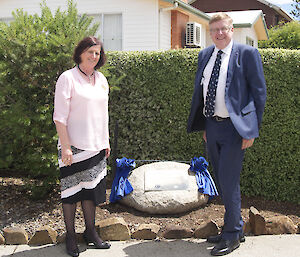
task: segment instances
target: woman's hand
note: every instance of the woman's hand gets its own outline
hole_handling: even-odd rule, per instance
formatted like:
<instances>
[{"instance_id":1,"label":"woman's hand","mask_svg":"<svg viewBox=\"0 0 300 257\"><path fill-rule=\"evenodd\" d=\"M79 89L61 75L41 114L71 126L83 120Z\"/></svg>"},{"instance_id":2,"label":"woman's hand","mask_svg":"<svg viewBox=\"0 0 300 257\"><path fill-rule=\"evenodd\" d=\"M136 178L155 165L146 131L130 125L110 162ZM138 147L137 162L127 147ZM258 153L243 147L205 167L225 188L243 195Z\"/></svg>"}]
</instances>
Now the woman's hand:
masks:
<instances>
[{"instance_id":1,"label":"woman's hand","mask_svg":"<svg viewBox=\"0 0 300 257\"><path fill-rule=\"evenodd\" d=\"M72 163L72 155L73 157L72 151L70 146L62 146L62 161L66 166L70 166Z\"/></svg>"},{"instance_id":2,"label":"woman's hand","mask_svg":"<svg viewBox=\"0 0 300 257\"><path fill-rule=\"evenodd\" d=\"M108 149L105 149L105 154L106 160L110 155L110 148L106 148Z\"/></svg>"}]
</instances>

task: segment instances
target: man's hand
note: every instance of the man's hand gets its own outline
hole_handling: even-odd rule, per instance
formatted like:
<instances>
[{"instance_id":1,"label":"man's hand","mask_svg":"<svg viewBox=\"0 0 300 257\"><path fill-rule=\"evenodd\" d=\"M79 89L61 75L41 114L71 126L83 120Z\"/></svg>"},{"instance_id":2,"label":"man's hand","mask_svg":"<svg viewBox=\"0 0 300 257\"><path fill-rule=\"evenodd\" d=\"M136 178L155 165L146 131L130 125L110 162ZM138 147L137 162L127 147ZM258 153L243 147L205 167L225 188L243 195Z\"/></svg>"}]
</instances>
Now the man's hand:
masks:
<instances>
[{"instance_id":1,"label":"man's hand","mask_svg":"<svg viewBox=\"0 0 300 257\"><path fill-rule=\"evenodd\" d=\"M243 150L252 146L254 142L254 138L250 139L244 139L243 137L242 144L242 148L241 146L242 150Z\"/></svg>"}]
</instances>

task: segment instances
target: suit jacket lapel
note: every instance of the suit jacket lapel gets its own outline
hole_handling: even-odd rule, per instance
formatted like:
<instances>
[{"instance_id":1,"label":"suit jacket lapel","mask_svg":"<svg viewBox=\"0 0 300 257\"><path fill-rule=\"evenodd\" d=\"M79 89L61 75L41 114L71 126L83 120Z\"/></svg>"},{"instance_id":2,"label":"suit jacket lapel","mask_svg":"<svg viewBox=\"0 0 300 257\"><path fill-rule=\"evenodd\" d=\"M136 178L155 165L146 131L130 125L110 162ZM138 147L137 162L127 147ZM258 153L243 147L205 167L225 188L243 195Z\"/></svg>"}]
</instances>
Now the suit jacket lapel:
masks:
<instances>
[{"instance_id":1,"label":"suit jacket lapel","mask_svg":"<svg viewBox=\"0 0 300 257\"><path fill-rule=\"evenodd\" d=\"M213 47L207 49L207 51L203 57L202 65L200 74L203 74L205 68L214 50L214 46L211 46Z\"/></svg>"},{"instance_id":2,"label":"suit jacket lapel","mask_svg":"<svg viewBox=\"0 0 300 257\"><path fill-rule=\"evenodd\" d=\"M226 84L226 88L228 88L231 83L233 76L234 71L236 66L240 65L239 60L239 53L237 45L233 42L232 50L231 53L229 61L227 75Z\"/></svg>"}]
</instances>

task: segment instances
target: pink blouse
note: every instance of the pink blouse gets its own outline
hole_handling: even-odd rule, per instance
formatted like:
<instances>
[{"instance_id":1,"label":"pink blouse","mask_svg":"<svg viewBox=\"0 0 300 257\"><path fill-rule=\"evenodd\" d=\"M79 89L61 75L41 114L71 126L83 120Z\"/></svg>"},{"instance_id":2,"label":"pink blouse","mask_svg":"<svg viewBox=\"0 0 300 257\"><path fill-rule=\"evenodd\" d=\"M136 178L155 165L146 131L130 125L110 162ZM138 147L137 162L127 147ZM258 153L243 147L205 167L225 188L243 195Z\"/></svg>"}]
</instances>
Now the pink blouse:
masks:
<instances>
[{"instance_id":1,"label":"pink blouse","mask_svg":"<svg viewBox=\"0 0 300 257\"><path fill-rule=\"evenodd\" d=\"M53 122L58 121L66 125L71 145L83 150L96 151L109 148L108 110L108 96L109 88L107 80L103 74L95 70L95 85L92 85L85 81L77 67L63 72L58 79L56 85L54 107Z\"/></svg>"}]
</instances>

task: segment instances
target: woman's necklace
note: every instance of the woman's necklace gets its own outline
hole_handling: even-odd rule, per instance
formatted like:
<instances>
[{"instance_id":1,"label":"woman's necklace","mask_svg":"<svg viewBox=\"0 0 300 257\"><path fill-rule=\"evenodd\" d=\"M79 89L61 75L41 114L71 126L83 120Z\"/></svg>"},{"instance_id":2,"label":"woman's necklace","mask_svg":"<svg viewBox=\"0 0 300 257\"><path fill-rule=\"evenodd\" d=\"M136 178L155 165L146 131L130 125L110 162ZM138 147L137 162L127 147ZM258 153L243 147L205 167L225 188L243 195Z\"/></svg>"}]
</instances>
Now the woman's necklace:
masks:
<instances>
[{"instance_id":1,"label":"woman's necklace","mask_svg":"<svg viewBox=\"0 0 300 257\"><path fill-rule=\"evenodd\" d=\"M91 83L91 80L94 74L94 70L91 75L87 75L85 72L80 69L79 65L78 63L78 68L80 71L81 72L89 79L89 83Z\"/></svg>"}]
</instances>

